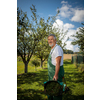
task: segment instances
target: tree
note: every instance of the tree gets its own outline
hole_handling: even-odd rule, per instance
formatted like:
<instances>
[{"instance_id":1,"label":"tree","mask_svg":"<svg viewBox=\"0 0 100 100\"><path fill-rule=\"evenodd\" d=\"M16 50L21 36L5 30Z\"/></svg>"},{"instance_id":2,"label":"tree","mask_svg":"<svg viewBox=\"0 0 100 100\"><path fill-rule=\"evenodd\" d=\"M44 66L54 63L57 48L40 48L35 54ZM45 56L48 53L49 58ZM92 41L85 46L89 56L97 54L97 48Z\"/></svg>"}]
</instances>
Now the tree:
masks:
<instances>
[{"instance_id":1,"label":"tree","mask_svg":"<svg viewBox=\"0 0 100 100\"><path fill-rule=\"evenodd\" d=\"M36 47L35 51L35 55L39 58L40 58L40 67L44 67L42 66L44 61L47 59L49 54L50 48L48 44L47 38L49 34L51 28L50 27L52 26L52 22L53 22L55 16L51 18L49 17L48 18L46 22L45 22L44 18L40 18L38 24L37 22L37 26L38 26L36 30L38 30L36 31L42 33L42 39L41 39ZM51 19L51 22L50 20Z\"/></svg>"},{"instance_id":2,"label":"tree","mask_svg":"<svg viewBox=\"0 0 100 100\"><path fill-rule=\"evenodd\" d=\"M41 60L41 62L40 66L42 67L43 62L46 60L49 54L50 48L47 42L47 36L50 34L55 34L57 38L57 43L62 47L66 46L65 45L65 42L62 46L62 40L65 35L65 33L64 35L62 30L62 34L57 28L53 28L53 24L55 21L57 14L58 16L59 11L58 9L58 14L57 12L56 16L48 17L47 22L44 21L44 18L40 18L37 14L36 16L36 10L34 5L31 6L33 7L30 7L32 14L32 23L30 23L28 17L27 18L27 13L24 12L18 8L17 11L17 54L20 55L25 65L25 73L27 73L28 64L33 54L38 56Z\"/></svg>"},{"instance_id":3,"label":"tree","mask_svg":"<svg viewBox=\"0 0 100 100\"><path fill-rule=\"evenodd\" d=\"M42 37L41 42L40 40L37 47L36 45L36 55L39 59L40 57L41 62L40 63L40 67L42 67L44 61L48 58L50 50L50 47L49 47L47 38L49 34L55 34L55 35L57 39L57 44L61 46L63 49L65 46L65 42L63 45L62 41L64 38L66 34L66 32L63 32L63 29L62 31L58 28L53 27L53 23L51 22L54 22L55 19L52 19L56 16L54 16L49 23L50 17L48 19L46 23L42 17L40 20L39 26L40 25L38 28L38 30L40 30L43 35L44 33L43 39Z\"/></svg>"},{"instance_id":4,"label":"tree","mask_svg":"<svg viewBox=\"0 0 100 100\"><path fill-rule=\"evenodd\" d=\"M24 12L18 8L17 9L17 54L21 56L22 59L24 64L25 64L25 73L27 73L28 64L31 58L35 51L35 48L37 44L41 39L41 35L42 35L41 33L37 33L35 28L33 26L32 28L32 23L31 25L27 16L27 13ZM36 10L34 6L33 9L32 7L34 14L33 12L33 17L35 20L36 21L37 21L36 16Z\"/></svg>"},{"instance_id":5,"label":"tree","mask_svg":"<svg viewBox=\"0 0 100 100\"><path fill-rule=\"evenodd\" d=\"M47 41L45 37L47 37L48 33L47 32L48 23L45 23L44 19L42 18L40 18L38 24L37 22L37 26L38 26L36 30L38 31L36 32L39 32L43 35L41 36L42 38L38 43L35 49L35 54L39 59L40 57L40 67L42 67L43 63L47 58L49 53L48 54L49 47L48 49ZM48 17L48 19L49 19L49 18Z\"/></svg>"},{"instance_id":6,"label":"tree","mask_svg":"<svg viewBox=\"0 0 100 100\"><path fill-rule=\"evenodd\" d=\"M84 27L80 27L78 32L76 32L76 35L73 35L71 36L77 38L73 40L75 41L71 42L72 46L73 45L79 44L78 45L80 49L80 52L83 52L84 55ZM84 25L83 22L82 25Z\"/></svg>"},{"instance_id":7,"label":"tree","mask_svg":"<svg viewBox=\"0 0 100 100\"><path fill-rule=\"evenodd\" d=\"M48 44L47 38L49 34L55 34L57 38L57 43L61 45L62 47L62 40L61 39L64 39L62 38L60 39L61 36L65 37L64 36L62 32L61 34L59 31L59 29L53 27L53 23L55 22L57 14L58 16L59 13L59 9L56 15L56 16L48 17L47 21L45 22L44 18L40 18L39 21L38 23L37 21L37 32L43 33L42 34L42 39L41 39L36 47L35 51L35 55L39 58L40 58L41 63L40 61L40 67L42 67L44 61L48 58L50 50L50 48Z\"/></svg>"},{"instance_id":8,"label":"tree","mask_svg":"<svg viewBox=\"0 0 100 100\"><path fill-rule=\"evenodd\" d=\"M54 18L53 16L50 22L50 18L49 16L46 23L44 19L45 18L41 18L38 16L35 17L35 19L32 15L33 23L35 21L34 27L35 27L37 33L43 34L41 36L41 41L40 39L37 45L36 46L34 55L35 54L39 59L40 57L40 67L42 67L43 63L47 58L49 54L48 52L49 48L47 44L47 40L45 39L48 35L48 27L52 27L50 26L53 22ZM34 11L33 7L34 9L34 6L32 4L33 8L31 6L30 8L33 14L34 15L35 15Z\"/></svg>"},{"instance_id":9,"label":"tree","mask_svg":"<svg viewBox=\"0 0 100 100\"><path fill-rule=\"evenodd\" d=\"M36 51L35 55L39 58L40 58L40 67L44 67L42 66L44 61L48 58L49 54L50 48L47 42L47 39L45 38L43 39L39 42L37 48L36 46Z\"/></svg>"}]
</instances>

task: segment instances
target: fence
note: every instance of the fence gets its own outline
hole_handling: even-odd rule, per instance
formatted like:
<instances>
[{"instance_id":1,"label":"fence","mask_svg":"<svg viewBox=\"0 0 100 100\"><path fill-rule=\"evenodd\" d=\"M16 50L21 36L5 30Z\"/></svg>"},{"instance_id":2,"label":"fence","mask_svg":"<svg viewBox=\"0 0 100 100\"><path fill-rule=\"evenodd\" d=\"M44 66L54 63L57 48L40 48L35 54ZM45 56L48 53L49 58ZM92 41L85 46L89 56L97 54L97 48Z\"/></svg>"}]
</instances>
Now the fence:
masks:
<instances>
[{"instance_id":1,"label":"fence","mask_svg":"<svg viewBox=\"0 0 100 100\"><path fill-rule=\"evenodd\" d=\"M80 55L74 55L76 56L72 56L72 63L75 63L79 64L84 63L84 56Z\"/></svg>"}]
</instances>

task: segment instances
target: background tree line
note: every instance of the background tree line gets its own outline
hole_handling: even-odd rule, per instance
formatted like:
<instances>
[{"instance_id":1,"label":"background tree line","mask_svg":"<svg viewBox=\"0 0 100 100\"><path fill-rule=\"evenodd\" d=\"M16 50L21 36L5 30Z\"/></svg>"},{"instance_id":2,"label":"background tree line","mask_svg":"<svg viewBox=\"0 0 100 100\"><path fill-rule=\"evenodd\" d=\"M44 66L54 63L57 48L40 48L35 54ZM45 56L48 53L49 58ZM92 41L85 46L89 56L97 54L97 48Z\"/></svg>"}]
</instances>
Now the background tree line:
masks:
<instances>
[{"instance_id":1,"label":"background tree line","mask_svg":"<svg viewBox=\"0 0 100 100\"><path fill-rule=\"evenodd\" d=\"M73 54L75 53L71 50L69 50L65 49L64 52L64 54Z\"/></svg>"}]
</instances>

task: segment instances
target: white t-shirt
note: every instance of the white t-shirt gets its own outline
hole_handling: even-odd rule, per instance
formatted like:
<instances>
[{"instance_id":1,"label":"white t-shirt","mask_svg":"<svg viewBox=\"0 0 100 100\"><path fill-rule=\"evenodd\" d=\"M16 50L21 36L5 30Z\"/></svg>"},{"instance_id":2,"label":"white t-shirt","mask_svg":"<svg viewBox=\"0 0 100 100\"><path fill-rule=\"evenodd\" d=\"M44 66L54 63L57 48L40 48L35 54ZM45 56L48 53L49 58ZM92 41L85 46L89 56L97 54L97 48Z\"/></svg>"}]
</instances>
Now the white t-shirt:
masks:
<instances>
[{"instance_id":1,"label":"white t-shirt","mask_svg":"<svg viewBox=\"0 0 100 100\"><path fill-rule=\"evenodd\" d=\"M58 45L56 43L55 47L56 46L54 49L54 51L52 48L50 53L51 54L51 59L52 64L56 66L56 58L59 56L61 56L61 59L60 66L64 65L63 64L63 52L62 48ZM52 55L51 53L51 51L52 53ZM53 50L53 52L52 51Z\"/></svg>"}]
</instances>

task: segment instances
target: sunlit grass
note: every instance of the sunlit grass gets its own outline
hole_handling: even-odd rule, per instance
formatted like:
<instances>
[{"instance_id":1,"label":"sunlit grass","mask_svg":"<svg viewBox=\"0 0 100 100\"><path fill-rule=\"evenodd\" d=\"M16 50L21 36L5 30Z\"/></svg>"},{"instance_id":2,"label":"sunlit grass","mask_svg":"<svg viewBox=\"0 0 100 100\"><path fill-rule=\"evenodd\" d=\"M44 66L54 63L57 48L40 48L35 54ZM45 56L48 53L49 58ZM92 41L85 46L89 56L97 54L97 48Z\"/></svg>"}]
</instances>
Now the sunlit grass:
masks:
<instances>
[{"instance_id":1,"label":"sunlit grass","mask_svg":"<svg viewBox=\"0 0 100 100\"><path fill-rule=\"evenodd\" d=\"M17 85L18 91L17 96L18 94L18 100L44 100L46 99L46 95L43 92L44 88L44 84L43 83L48 80L48 71L47 69L43 69L38 66L37 69L37 71L35 71L35 67L32 66L31 63L29 63L28 68L28 72L27 74L23 74L21 73L24 73L24 66L23 61L22 63L21 61L17 63L17 74L22 74L23 75L21 75L17 76ZM65 60L64 63L64 67L65 73L64 77L68 87L70 88L70 92L69 92L65 94L63 94L63 100L84 100L84 72L78 71L78 70L75 66L74 64L71 64L71 60ZM47 68L47 66L43 66L46 68Z\"/></svg>"}]
</instances>

